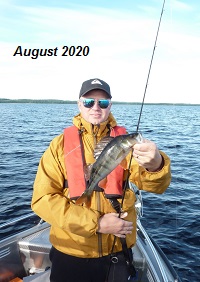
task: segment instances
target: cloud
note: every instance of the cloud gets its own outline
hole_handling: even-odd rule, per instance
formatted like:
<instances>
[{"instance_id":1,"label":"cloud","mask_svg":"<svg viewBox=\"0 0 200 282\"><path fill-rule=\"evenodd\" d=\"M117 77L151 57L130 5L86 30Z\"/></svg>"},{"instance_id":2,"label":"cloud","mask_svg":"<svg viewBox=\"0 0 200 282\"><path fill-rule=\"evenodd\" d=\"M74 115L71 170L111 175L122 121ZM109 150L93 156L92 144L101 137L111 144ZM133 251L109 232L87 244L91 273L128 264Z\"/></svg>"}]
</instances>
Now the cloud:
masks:
<instances>
[{"instance_id":1,"label":"cloud","mask_svg":"<svg viewBox=\"0 0 200 282\"><path fill-rule=\"evenodd\" d=\"M175 11L175 10L180 12L181 11L185 12L192 11L193 11L193 8L191 4L190 5L185 3L186 2L174 0L172 1L170 1L171 9Z\"/></svg>"},{"instance_id":2,"label":"cloud","mask_svg":"<svg viewBox=\"0 0 200 282\"><path fill-rule=\"evenodd\" d=\"M140 102L143 94L153 49L157 29L160 10L151 11L148 7L143 6L131 11L123 9L99 8L88 6L71 5L63 7L12 5L9 10L10 15L1 19L1 29L4 33L0 48L2 59L0 67L4 97L14 98L14 93L19 98L39 98L43 99L50 98L76 100L82 80L94 77L100 77L110 83L115 100L135 101ZM199 38L193 34L187 33L181 28L181 21L171 22L171 16L168 7L162 20L148 87L147 101L174 102L180 99L173 93L183 93L181 101L188 101L188 93L190 84L193 92L197 93L199 89L196 72L193 73L192 67L198 66L200 62L198 57L200 42ZM35 60L28 57L12 56L18 45L22 46L23 50L33 48L45 49L58 47L58 57L40 57ZM85 57L61 57L63 45L83 46L87 45L91 48L89 55ZM174 11L178 4L182 12L190 7L179 1L172 1Z\"/></svg>"}]
</instances>

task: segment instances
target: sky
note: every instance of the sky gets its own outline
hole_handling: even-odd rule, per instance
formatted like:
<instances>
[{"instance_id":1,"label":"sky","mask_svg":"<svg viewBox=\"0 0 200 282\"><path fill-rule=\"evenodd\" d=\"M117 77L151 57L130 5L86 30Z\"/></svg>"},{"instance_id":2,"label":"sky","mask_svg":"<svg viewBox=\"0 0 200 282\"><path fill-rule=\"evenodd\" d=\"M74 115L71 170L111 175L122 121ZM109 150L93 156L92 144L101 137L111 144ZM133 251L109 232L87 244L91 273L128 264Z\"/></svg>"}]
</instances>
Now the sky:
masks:
<instances>
[{"instance_id":1,"label":"sky","mask_svg":"<svg viewBox=\"0 0 200 282\"><path fill-rule=\"evenodd\" d=\"M162 7L164 2L160 0L109 0L96 1L92 0L28 0L0 0L0 98L19 99L46 99L77 100L82 82L87 79L96 78L103 79L110 85L113 101L134 102L141 102L145 93L145 103L183 103L200 104L200 86L199 79L200 57L200 7L199 0L190 0L184 1L166 0L161 18ZM160 17L161 21L156 44L154 49Z\"/></svg>"}]
</instances>

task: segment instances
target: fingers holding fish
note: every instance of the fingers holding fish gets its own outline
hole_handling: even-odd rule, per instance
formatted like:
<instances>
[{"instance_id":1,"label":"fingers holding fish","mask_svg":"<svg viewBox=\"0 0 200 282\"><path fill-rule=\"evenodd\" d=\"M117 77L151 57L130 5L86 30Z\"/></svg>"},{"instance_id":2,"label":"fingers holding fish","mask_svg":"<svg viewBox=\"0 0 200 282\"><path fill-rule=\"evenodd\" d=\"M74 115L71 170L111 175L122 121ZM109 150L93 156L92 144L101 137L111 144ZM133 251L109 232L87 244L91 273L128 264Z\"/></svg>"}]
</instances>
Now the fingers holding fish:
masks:
<instances>
[{"instance_id":1,"label":"fingers holding fish","mask_svg":"<svg viewBox=\"0 0 200 282\"><path fill-rule=\"evenodd\" d=\"M125 238L126 234L131 234L133 229L133 223L129 221L123 220L123 218L127 216L127 213L122 214L121 217L122 218L119 218L119 214L115 213L110 213L103 215L99 220L98 224L98 228L97 232L107 234L112 234L118 237Z\"/></svg>"},{"instance_id":2,"label":"fingers holding fish","mask_svg":"<svg viewBox=\"0 0 200 282\"><path fill-rule=\"evenodd\" d=\"M153 172L157 171L161 169L163 164L163 159L155 143L144 138L143 143L141 143L135 144L133 147L133 156L140 166L142 166L148 170L149 171Z\"/></svg>"}]
</instances>

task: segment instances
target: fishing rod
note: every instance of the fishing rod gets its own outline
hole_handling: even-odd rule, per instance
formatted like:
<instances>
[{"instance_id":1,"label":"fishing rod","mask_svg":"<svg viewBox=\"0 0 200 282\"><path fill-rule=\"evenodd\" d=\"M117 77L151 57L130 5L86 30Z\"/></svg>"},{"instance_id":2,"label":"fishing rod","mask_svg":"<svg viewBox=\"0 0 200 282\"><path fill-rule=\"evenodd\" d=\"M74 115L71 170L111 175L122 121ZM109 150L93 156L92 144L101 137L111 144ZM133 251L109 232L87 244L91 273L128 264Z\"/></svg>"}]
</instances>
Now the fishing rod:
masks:
<instances>
[{"instance_id":1,"label":"fishing rod","mask_svg":"<svg viewBox=\"0 0 200 282\"><path fill-rule=\"evenodd\" d=\"M157 41L159 31L162 17L164 9L165 1L165 0L163 2L163 3L159 21L158 27L156 35L155 43L154 44L153 51L151 59L146 83L144 93L141 107L139 117L136 131L138 132L144 103L145 98L146 94L147 87L152 65L154 55ZM122 209L126 192L128 185L128 181L130 174L131 173L128 173L126 179L124 187L123 192L120 210L119 211L119 219L121 216L121 212L122 214L123 209ZM135 277L137 276L136 271L134 267L129 259L127 259L127 255L125 254L127 262L127 264L129 267L129 271L132 272L132 275L130 275L128 280L130 280ZM123 251L125 253L127 253L126 239L121 240ZM106 282L108 281L108 277L110 272L112 262L110 260L109 268L106 277ZM114 239L112 247L111 254L113 254L116 241L116 236L114 236ZM131 157L129 163L128 171L130 171L131 161L132 163L133 154L131 154ZM131 270L130 271L131 264L132 266Z\"/></svg>"},{"instance_id":2,"label":"fishing rod","mask_svg":"<svg viewBox=\"0 0 200 282\"><path fill-rule=\"evenodd\" d=\"M139 128L139 126L141 118L143 108L144 104L145 96L146 96L146 92L148 84L150 74L153 60L156 47L157 40L160 27L162 17L164 9L165 4L165 0L163 2L163 3L161 12L159 22L157 31L154 45L153 50L152 56L151 58L150 65L147 77L147 79L144 92L143 97L142 103L141 107L138 121L137 126L136 132L138 132Z\"/></svg>"},{"instance_id":3,"label":"fishing rod","mask_svg":"<svg viewBox=\"0 0 200 282\"><path fill-rule=\"evenodd\" d=\"M139 128L139 126L141 118L143 107L146 94L147 86L148 86L148 82L152 65L154 55L157 41L159 31L162 17L164 9L165 1L165 0L163 2L163 3L161 12L158 26L156 36L154 45L153 50L152 56L151 58L150 65L149 69L146 83L144 93L141 107L138 122L136 132L138 132ZM123 203L125 196L126 190L128 186L129 173L126 178L126 180L124 188L123 197L122 195L121 210L122 210ZM130 171L131 162L133 157L133 154L131 154L131 158L130 158L128 171ZM121 214L119 212L119 218Z\"/></svg>"}]
</instances>

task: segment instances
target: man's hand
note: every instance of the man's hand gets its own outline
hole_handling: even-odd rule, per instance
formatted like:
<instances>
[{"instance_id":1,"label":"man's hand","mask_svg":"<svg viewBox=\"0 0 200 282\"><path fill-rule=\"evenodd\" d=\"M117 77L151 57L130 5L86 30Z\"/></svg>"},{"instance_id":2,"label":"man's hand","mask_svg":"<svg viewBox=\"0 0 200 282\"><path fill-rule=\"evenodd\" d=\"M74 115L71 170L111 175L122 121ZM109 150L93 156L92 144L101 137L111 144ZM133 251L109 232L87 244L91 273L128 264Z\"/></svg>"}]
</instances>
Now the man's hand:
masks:
<instances>
[{"instance_id":1,"label":"man's hand","mask_svg":"<svg viewBox=\"0 0 200 282\"><path fill-rule=\"evenodd\" d=\"M115 213L109 213L102 216L99 220L99 227L97 231L97 232L107 234L112 234L118 237L125 238L126 236L124 235L129 234L133 233L132 232L133 227L133 223L129 221L123 220L127 215L127 212L123 213L122 213L120 218L119 219L119 214Z\"/></svg>"},{"instance_id":2,"label":"man's hand","mask_svg":"<svg viewBox=\"0 0 200 282\"><path fill-rule=\"evenodd\" d=\"M133 156L140 166L142 166L146 169L151 172L155 172L161 170L163 166L163 159L159 152L159 151L155 143L144 138L143 143L138 143L133 146Z\"/></svg>"}]
</instances>

